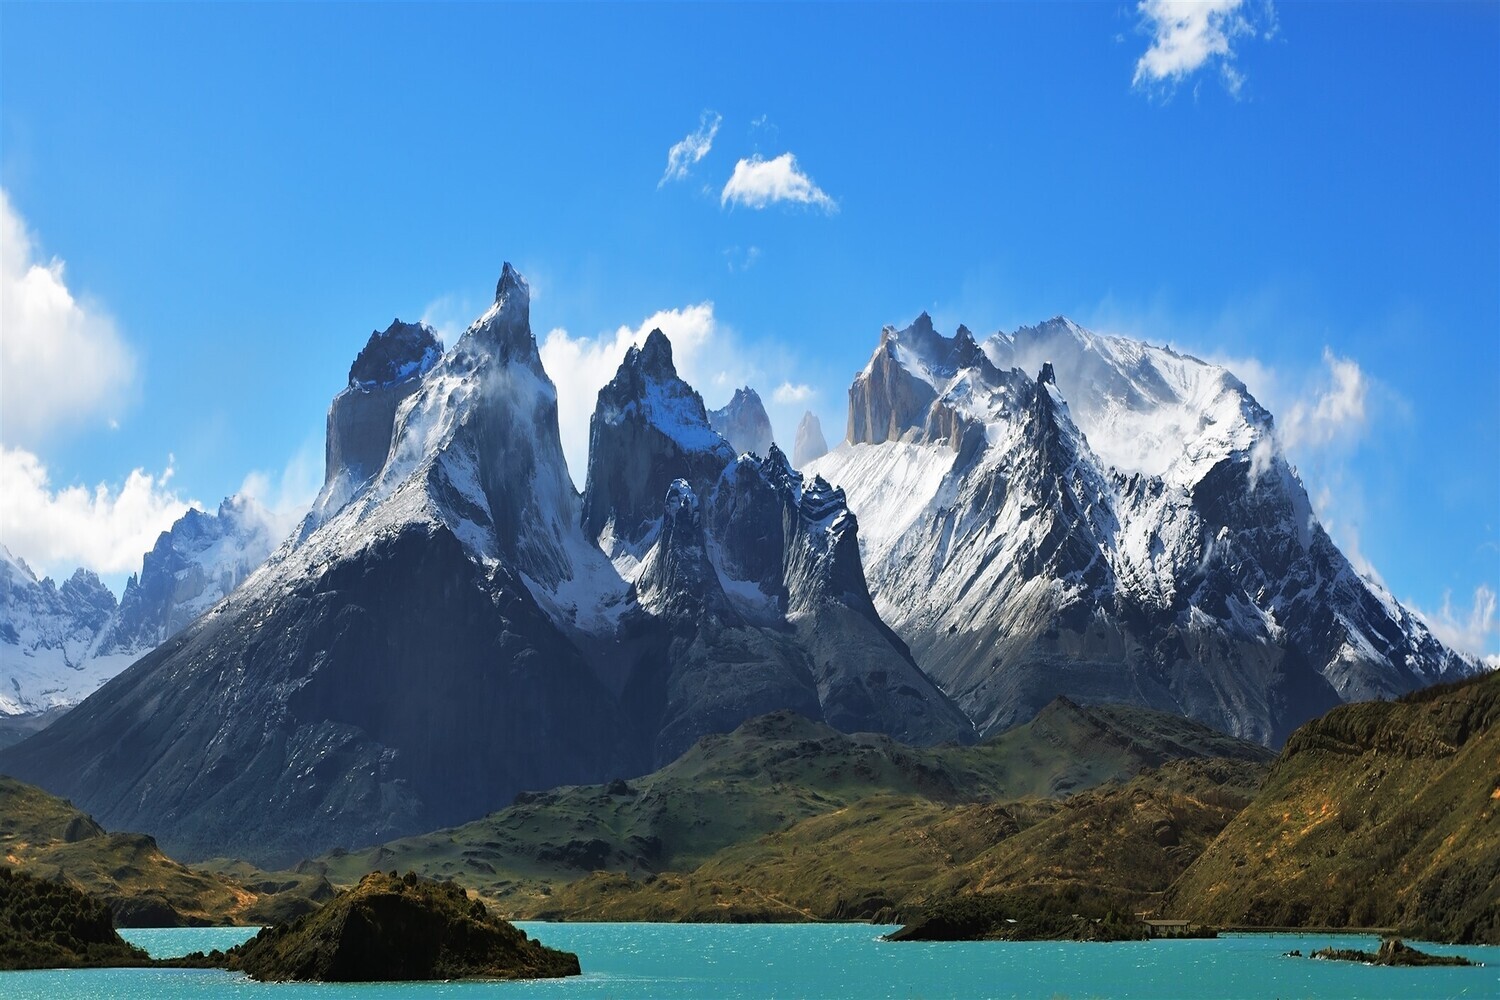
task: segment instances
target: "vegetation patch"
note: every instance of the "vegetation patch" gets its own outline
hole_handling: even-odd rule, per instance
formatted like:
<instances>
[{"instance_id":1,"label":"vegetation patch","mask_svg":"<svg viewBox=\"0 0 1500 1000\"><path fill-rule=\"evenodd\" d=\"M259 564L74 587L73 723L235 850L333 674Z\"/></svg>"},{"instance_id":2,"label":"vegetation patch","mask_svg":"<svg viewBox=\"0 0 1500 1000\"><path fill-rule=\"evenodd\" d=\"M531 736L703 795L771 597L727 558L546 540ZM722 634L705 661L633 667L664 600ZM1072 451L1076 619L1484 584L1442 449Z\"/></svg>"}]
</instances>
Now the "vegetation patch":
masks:
<instances>
[{"instance_id":1,"label":"vegetation patch","mask_svg":"<svg viewBox=\"0 0 1500 1000\"><path fill-rule=\"evenodd\" d=\"M109 906L67 885L41 880L0 865L0 970L136 966L150 964L146 953L122 940L114 928Z\"/></svg>"}]
</instances>

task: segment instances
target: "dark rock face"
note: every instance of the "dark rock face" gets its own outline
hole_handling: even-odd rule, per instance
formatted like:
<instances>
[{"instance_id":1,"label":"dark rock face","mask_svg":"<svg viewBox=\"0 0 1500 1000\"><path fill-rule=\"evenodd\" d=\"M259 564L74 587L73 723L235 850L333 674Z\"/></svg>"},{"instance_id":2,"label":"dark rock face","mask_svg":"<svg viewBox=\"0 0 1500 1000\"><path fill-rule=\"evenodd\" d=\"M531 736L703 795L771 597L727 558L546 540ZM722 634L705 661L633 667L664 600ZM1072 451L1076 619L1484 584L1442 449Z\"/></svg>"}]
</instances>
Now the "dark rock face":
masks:
<instances>
[{"instance_id":1,"label":"dark rock face","mask_svg":"<svg viewBox=\"0 0 1500 1000\"><path fill-rule=\"evenodd\" d=\"M349 492L382 469L391 444L395 414L399 404L416 390L422 378L441 356L442 348L431 328L418 324L406 324L397 319L383 332L374 332L350 368L348 386L334 398L328 415L325 474L325 488L341 479L348 480L342 491Z\"/></svg>"},{"instance_id":2,"label":"dark rock face","mask_svg":"<svg viewBox=\"0 0 1500 1000\"><path fill-rule=\"evenodd\" d=\"M730 402L724 408L708 411L709 424L731 444L736 454L752 453L760 457L767 454L773 440L773 433L769 418L758 394L753 388L747 386L736 389Z\"/></svg>"},{"instance_id":3,"label":"dark rock face","mask_svg":"<svg viewBox=\"0 0 1500 1000\"><path fill-rule=\"evenodd\" d=\"M798 426L793 453L793 463L799 468L823 456L829 449L818 418L810 411L806 411Z\"/></svg>"},{"instance_id":4,"label":"dark rock face","mask_svg":"<svg viewBox=\"0 0 1500 1000\"><path fill-rule=\"evenodd\" d=\"M431 329L425 325L404 323L397 318L384 332L372 332L369 342L360 352L351 366L349 377L349 386L368 390L379 386L388 385L418 377L433 366L441 355L441 347Z\"/></svg>"},{"instance_id":5,"label":"dark rock face","mask_svg":"<svg viewBox=\"0 0 1500 1000\"><path fill-rule=\"evenodd\" d=\"M734 456L734 450L710 425L700 395L677 376L669 340L658 330L653 330L641 348L630 348L614 379L601 390L591 422L589 461L583 507L584 534L598 540L609 527L613 542L638 547L648 539L662 513L662 497L670 484L680 479L697 491L709 486Z\"/></svg>"},{"instance_id":6,"label":"dark rock face","mask_svg":"<svg viewBox=\"0 0 1500 1000\"><path fill-rule=\"evenodd\" d=\"M375 872L316 912L287 925L269 928L224 956L226 967L262 981L387 982L472 978L531 979L579 975L578 956L540 945L508 922L490 914L481 902L469 899L459 885Z\"/></svg>"}]
</instances>

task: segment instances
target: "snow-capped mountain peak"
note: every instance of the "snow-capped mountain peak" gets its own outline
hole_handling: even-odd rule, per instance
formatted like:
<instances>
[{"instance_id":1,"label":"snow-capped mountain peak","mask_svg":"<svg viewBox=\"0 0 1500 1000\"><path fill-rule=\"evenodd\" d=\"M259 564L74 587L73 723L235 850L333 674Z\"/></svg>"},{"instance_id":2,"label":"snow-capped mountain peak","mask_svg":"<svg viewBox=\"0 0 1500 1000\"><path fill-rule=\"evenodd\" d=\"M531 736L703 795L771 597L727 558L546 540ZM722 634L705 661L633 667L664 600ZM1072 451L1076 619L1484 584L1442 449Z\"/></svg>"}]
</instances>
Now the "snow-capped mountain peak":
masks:
<instances>
[{"instance_id":1,"label":"snow-capped mountain peak","mask_svg":"<svg viewBox=\"0 0 1500 1000\"><path fill-rule=\"evenodd\" d=\"M875 605L985 732L1022 720L1053 695L1145 701L1272 744L1334 700L1387 696L1475 666L1435 643L1407 612L1365 586L1320 527L1300 481L1278 449L1270 416L1232 372L1168 348L1091 332L1063 317L988 338L974 357L966 329L944 338L924 315L904 329L884 328L870 362L850 387L849 440L809 468L843 487L872 530L861 538Z\"/></svg>"}]
</instances>

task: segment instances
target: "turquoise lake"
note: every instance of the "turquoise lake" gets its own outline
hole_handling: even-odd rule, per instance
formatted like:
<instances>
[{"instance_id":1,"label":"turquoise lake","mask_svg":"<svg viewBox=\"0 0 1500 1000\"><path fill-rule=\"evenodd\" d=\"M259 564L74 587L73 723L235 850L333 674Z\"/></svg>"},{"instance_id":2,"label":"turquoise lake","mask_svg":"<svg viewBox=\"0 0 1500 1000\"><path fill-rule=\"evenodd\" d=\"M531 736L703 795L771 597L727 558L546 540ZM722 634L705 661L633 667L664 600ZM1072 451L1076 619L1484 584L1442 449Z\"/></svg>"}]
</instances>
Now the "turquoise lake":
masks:
<instances>
[{"instance_id":1,"label":"turquoise lake","mask_svg":"<svg viewBox=\"0 0 1500 1000\"><path fill-rule=\"evenodd\" d=\"M1306 953L1327 946L1375 949L1377 938L1351 935L1233 935L1214 940L1092 944L1068 943L891 943L878 940L890 928L859 924L777 925L604 924L521 923L534 938L579 953L585 975L574 979L523 983L485 982L406 984L259 984L237 975L211 971L106 970L0 973L0 996L8 1000L235 998L467 998L765 998L1086 998L1416 998L1500 997L1500 947L1423 946L1434 953L1459 953L1487 964L1481 968L1387 969L1283 957L1292 948ZM159 957L232 945L252 933L244 928L126 930L123 935Z\"/></svg>"}]
</instances>

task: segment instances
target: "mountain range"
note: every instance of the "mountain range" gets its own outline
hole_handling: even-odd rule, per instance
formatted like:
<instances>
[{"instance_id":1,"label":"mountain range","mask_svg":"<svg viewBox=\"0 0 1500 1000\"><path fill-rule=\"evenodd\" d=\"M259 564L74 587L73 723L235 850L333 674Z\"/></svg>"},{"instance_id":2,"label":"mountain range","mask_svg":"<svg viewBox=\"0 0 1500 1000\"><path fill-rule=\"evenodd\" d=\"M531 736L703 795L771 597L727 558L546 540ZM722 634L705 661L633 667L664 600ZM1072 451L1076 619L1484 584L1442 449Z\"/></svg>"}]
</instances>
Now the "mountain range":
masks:
<instances>
[{"instance_id":1,"label":"mountain range","mask_svg":"<svg viewBox=\"0 0 1500 1000\"><path fill-rule=\"evenodd\" d=\"M628 351L593 411L585 491L575 491L559 445L556 396L530 328L528 284L506 264L491 307L445 352L430 329L398 321L371 336L328 412L326 482L306 518L248 580L47 729L0 755L0 768L74 799L108 826L152 832L170 853L191 859L230 854L272 864L464 822L510 801L519 791L629 777L668 764L702 737L783 708L847 732L878 732L911 744L969 743L1025 721L1062 692L1079 703L1128 702L1191 717L1246 739L1277 746L1295 726L1342 700L1392 695L1482 668L1438 643L1419 620L1351 568L1318 523L1301 483L1278 449L1271 417L1228 371L1162 348L1090 334L1062 319L978 343L966 329L944 338L924 315L903 331L890 328L851 388L848 440L799 471L773 442L758 395L747 389L713 414L675 369L670 342L659 330Z\"/></svg>"},{"instance_id":2,"label":"mountain range","mask_svg":"<svg viewBox=\"0 0 1500 1000\"><path fill-rule=\"evenodd\" d=\"M143 557L142 570L129 578L120 601L93 573L80 568L59 587L49 578L38 579L27 564L0 545L0 722L0 741L8 742L42 726L201 615L238 586L265 560L276 544L271 515L252 498L237 496L223 500L216 513L192 509L183 514Z\"/></svg>"},{"instance_id":3,"label":"mountain range","mask_svg":"<svg viewBox=\"0 0 1500 1000\"><path fill-rule=\"evenodd\" d=\"M1091 333L1062 318L978 342L964 326L945 338L924 314L906 329L885 328L875 353L849 389L849 439L808 469L840 484L865 522L865 559L877 609L984 735L1024 721L1059 693L1085 702L1128 701L1179 712L1244 738L1278 746L1295 727L1342 701L1388 698L1433 682L1479 671L1479 662L1446 648L1379 584L1359 575L1321 527L1301 481L1279 447L1272 417L1228 370L1166 348Z\"/></svg>"}]
</instances>

